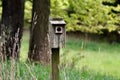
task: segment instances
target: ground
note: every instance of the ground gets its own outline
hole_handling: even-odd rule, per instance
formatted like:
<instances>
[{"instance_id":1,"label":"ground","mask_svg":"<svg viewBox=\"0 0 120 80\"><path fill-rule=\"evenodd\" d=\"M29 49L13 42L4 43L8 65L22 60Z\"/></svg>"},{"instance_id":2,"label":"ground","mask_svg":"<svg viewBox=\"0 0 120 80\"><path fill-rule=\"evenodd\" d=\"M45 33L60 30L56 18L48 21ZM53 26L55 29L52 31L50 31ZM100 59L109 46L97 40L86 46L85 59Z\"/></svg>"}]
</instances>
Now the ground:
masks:
<instances>
[{"instance_id":1,"label":"ground","mask_svg":"<svg viewBox=\"0 0 120 80\"><path fill-rule=\"evenodd\" d=\"M119 59L120 53L120 44L118 43L110 44L106 42L86 40L80 38L68 37L67 36L66 44L66 48L62 49L61 50L60 62L61 80L80 80L78 79L86 80L90 79L91 80L119 80L120 78L120 69L119 71L120 63L120 57ZM21 54L20 58L21 62L25 62L27 58L28 48L29 39L28 35L29 36L28 32L24 32L23 41L22 43ZM39 71L39 68L35 68L38 69ZM48 71L47 73L49 73ZM36 75L38 75L37 73ZM49 69L48 70L49 72Z\"/></svg>"}]
</instances>

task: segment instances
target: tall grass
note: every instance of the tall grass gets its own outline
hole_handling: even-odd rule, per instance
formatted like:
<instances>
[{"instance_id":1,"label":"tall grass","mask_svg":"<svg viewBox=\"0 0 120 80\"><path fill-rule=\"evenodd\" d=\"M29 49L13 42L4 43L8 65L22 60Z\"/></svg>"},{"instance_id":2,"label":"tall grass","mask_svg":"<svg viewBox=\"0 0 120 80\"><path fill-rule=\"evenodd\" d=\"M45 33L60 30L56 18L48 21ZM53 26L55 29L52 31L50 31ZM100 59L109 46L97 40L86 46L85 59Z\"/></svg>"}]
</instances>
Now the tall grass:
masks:
<instances>
[{"instance_id":1,"label":"tall grass","mask_svg":"<svg viewBox=\"0 0 120 80\"><path fill-rule=\"evenodd\" d=\"M120 60L119 55L120 57L119 51L120 53L120 44L117 43L111 44L104 42L94 42L89 40L87 41L79 39L68 39L66 45L67 43L66 47L67 48L63 50L61 56L61 65L66 65L66 66L74 68L78 70L85 70L96 73L99 75L99 74L111 76L118 78L120 78L120 70L119 72L120 63L119 65Z\"/></svg>"},{"instance_id":2,"label":"tall grass","mask_svg":"<svg viewBox=\"0 0 120 80\"><path fill-rule=\"evenodd\" d=\"M112 45L105 42L95 42L87 40L86 41L79 39L68 38L66 42L66 47L65 49L61 49L60 62L60 80L120 80L120 70L119 72L120 63L119 65L120 60L119 55L120 57L119 51L120 53L120 44L112 44ZM29 40L28 42L29 37L28 32L25 32L23 38L22 46L21 50L20 61L11 60L2 62L1 60L0 65L0 79L3 80L50 80L50 66L44 66L39 64L35 65L34 63L26 62L27 58L28 48L29 44L28 46Z\"/></svg>"},{"instance_id":3,"label":"tall grass","mask_svg":"<svg viewBox=\"0 0 120 80\"><path fill-rule=\"evenodd\" d=\"M3 80L50 80L50 67L48 66L37 65L29 63L21 62L23 63L19 62L16 62L13 60L9 61L3 62L0 63L0 79ZM115 77L103 74L97 73L96 71L96 73L91 71L83 70L78 70L66 67L61 67L60 70L60 80L119 80L119 78L115 78Z\"/></svg>"},{"instance_id":4,"label":"tall grass","mask_svg":"<svg viewBox=\"0 0 120 80\"><path fill-rule=\"evenodd\" d=\"M19 62L16 62L15 60L11 60L9 61L1 62L0 65L0 76L2 80L49 80L49 75L50 69L48 67L44 67L41 65L34 65L36 64L21 62L23 63Z\"/></svg>"}]
</instances>

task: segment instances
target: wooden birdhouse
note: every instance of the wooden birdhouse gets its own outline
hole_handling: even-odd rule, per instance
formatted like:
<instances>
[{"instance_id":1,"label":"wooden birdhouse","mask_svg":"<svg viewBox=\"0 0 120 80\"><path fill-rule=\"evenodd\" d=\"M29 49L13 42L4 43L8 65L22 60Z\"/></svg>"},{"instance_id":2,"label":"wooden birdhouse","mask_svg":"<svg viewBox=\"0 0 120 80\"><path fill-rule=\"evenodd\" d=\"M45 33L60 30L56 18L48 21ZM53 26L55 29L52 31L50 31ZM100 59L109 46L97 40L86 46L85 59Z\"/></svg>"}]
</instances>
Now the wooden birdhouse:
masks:
<instances>
[{"instance_id":1,"label":"wooden birdhouse","mask_svg":"<svg viewBox=\"0 0 120 80\"><path fill-rule=\"evenodd\" d=\"M51 48L62 48L66 45L65 44L66 30L65 25L66 24L64 20L61 18L54 18L50 20L49 27L50 43Z\"/></svg>"}]
</instances>

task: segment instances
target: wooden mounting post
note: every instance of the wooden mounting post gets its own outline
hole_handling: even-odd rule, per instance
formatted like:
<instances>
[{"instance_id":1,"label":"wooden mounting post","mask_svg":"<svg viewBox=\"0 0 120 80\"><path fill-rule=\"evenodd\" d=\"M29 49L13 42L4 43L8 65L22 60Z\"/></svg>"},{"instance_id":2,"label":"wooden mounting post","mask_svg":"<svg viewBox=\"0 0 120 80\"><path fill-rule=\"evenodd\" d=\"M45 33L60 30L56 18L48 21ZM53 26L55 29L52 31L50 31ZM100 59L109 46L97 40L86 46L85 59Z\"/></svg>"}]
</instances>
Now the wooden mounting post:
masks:
<instances>
[{"instance_id":1,"label":"wooden mounting post","mask_svg":"<svg viewBox=\"0 0 120 80\"><path fill-rule=\"evenodd\" d=\"M51 62L51 80L59 80L59 55L60 49L58 48L52 48Z\"/></svg>"},{"instance_id":2,"label":"wooden mounting post","mask_svg":"<svg viewBox=\"0 0 120 80\"><path fill-rule=\"evenodd\" d=\"M65 28L66 30L65 25L66 24L65 21L61 18L55 18L50 20L49 29L50 44L52 54L51 55L51 75L50 79L53 80L60 80L59 75L59 60L60 52L60 48L63 48L65 45L65 40L66 32Z\"/></svg>"}]
</instances>

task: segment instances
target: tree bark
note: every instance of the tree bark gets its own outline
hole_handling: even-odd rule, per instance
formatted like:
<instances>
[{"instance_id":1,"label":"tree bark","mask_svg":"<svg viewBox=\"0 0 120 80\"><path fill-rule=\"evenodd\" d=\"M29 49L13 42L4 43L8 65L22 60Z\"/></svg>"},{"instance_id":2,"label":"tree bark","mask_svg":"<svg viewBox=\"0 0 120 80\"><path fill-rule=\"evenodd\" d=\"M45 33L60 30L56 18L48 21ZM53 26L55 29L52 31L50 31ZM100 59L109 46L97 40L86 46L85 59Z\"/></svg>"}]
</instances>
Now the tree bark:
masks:
<instances>
[{"instance_id":1,"label":"tree bark","mask_svg":"<svg viewBox=\"0 0 120 80\"><path fill-rule=\"evenodd\" d=\"M33 0L33 4L32 19L32 25L30 29L30 43L29 52L28 56L31 61L40 62L44 64L45 64L49 63L50 59L50 55L49 51L50 51L48 39L48 26L49 22L50 6L50 1L48 0Z\"/></svg>"},{"instance_id":2,"label":"tree bark","mask_svg":"<svg viewBox=\"0 0 120 80\"><path fill-rule=\"evenodd\" d=\"M8 58L12 57L17 58L19 57L20 47L20 46L22 35L24 23L24 0L2 0L2 8L3 6L2 15L2 26L3 24L6 30L6 41L5 45L6 49L4 52Z\"/></svg>"}]
</instances>

